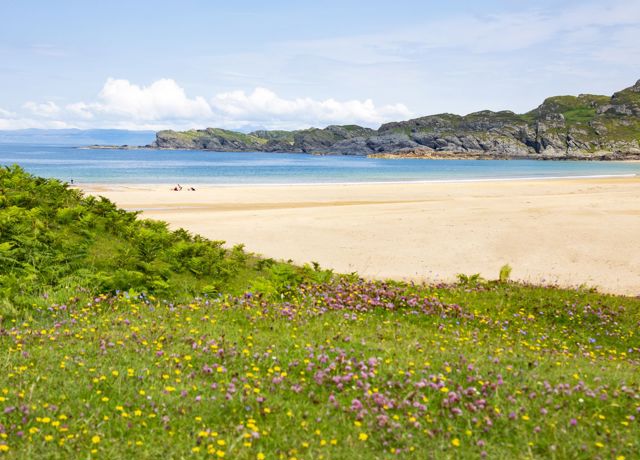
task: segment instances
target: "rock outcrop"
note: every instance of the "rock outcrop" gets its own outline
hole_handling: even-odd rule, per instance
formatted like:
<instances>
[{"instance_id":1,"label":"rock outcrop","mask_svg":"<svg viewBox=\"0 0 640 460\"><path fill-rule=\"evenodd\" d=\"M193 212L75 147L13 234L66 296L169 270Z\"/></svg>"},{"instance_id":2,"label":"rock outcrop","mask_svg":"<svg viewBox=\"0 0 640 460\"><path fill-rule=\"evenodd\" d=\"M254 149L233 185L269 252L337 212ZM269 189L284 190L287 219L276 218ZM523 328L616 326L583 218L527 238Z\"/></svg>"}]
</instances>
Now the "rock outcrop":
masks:
<instances>
[{"instance_id":1,"label":"rock outcrop","mask_svg":"<svg viewBox=\"0 0 640 460\"><path fill-rule=\"evenodd\" d=\"M466 115L442 114L427 116L405 121L384 124L377 130L352 125L338 126L334 125L321 129L313 128L295 131L255 131L247 134L214 128L181 132L161 131L156 134L156 141L149 147L173 149L198 149L220 151L254 151L377 156L383 157L402 156L433 158L529 158L552 159L615 159L640 158L640 79L634 86L615 93L612 97L592 95L550 97L534 110L520 115L509 111L481 111Z\"/></svg>"}]
</instances>

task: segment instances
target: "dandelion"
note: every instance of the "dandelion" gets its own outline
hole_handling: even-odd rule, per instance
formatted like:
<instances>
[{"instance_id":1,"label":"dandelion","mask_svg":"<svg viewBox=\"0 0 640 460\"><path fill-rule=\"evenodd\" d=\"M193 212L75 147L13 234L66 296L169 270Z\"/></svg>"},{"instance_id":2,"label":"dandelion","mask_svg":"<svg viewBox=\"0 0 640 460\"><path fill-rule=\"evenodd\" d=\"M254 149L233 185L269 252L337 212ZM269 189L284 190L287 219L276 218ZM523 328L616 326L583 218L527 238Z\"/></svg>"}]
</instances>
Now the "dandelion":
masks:
<instances>
[{"instance_id":1,"label":"dandelion","mask_svg":"<svg viewBox=\"0 0 640 460\"><path fill-rule=\"evenodd\" d=\"M359 440L362 441L367 441L367 440L369 436L365 433L360 433L358 437Z\"/></svg>"},{"instance_id":2,"label":"dandelion","mask_svg":"<svg viewBox=\"0 0 640 460\"><path fill-rule=\"evenodd\" d=\"M460 445L460 440L458 438L454 438L453 440L452 438L451 444L455 447L459 447Z\"/></svg>"},{"instance_id":3,"label":"dandelion","mask_svg":"<svg viewBox=\"0 0 640 460\"><path fill-rule=\"evenodd\" d=\"M100 436L96 435L94 435L91 439L92 444L98 444L102 441L101 440Z\"/></svg>"}]
</instances>

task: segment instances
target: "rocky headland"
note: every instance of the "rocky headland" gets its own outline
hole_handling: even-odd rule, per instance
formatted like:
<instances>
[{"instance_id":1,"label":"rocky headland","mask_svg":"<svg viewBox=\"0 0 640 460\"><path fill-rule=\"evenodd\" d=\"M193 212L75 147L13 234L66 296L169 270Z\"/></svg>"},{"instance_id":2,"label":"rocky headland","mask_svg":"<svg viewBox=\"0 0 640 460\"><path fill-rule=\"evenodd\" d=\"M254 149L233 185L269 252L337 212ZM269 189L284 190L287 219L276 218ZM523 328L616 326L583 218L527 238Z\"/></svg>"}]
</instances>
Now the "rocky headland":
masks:
<instances>
[{"instance_id":1,"label":"rocky headland","mask_svg":"<svg viewBox=\"0 0 640 460\"><path fill-rule=\"evenodd\" d=\"M145 147L165 149L194 149L231 152L254 151L335 155L356 155L389 158L461 158L505 159L518 158L615 160L640 159L640 80L634 85L610 96L584 94L577 96L557 96L548 98L537 108L522 115L509 111L494 112L487 110L462 116L448 113L426 116L405 121L386 123L376 130L355 125L329 126L322 129L314 128L292 131L255 131L248 134L215 128L177 132L169 130L158 131L155 142Z\"/></svg>"}]
</instances>

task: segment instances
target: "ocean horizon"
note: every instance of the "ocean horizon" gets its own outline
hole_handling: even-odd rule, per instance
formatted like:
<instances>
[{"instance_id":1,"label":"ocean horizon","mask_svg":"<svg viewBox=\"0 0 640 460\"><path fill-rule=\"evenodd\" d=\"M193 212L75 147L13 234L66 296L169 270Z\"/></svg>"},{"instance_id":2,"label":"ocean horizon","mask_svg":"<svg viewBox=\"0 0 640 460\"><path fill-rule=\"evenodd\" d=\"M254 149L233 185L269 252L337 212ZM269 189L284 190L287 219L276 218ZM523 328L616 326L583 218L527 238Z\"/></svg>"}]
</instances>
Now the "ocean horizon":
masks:
<instances>
[{"instance_id":1,"label":"ocean horizon","mask_svg":"<svg viewBox=\"0 0 640 460\"><path fill-rule=\"evenodd\" d=\"M0 144L0 164L4 166L16 164L35 175L80 184L146 184L243 185L295 185L318 184L452 182L507 180L564 179L598 177L630 177L640 175L640 162L587 161L493 160L455 160L383 159L352 156L322 156L303 154L252 152L222 152L183 150L153 150L85 149L69 146L45 145Z\"/></svg>"}]
</instances>

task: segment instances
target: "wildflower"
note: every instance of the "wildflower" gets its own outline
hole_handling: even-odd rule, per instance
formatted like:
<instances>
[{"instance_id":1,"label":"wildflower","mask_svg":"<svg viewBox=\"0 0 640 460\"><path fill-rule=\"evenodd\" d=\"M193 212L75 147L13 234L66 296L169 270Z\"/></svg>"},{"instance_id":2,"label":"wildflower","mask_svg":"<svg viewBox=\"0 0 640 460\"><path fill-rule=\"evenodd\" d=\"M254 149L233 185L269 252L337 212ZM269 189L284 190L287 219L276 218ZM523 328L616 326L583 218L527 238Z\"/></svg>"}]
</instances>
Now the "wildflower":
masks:
<instances>
[{"instance_id":1,"label":"wildflower","mask_svg":"<svg viewBox=\"0 0 640 460\"><path fill-rule=\"evenodd\" d=\"M91 438L91 442L94 444L97 444L101 442L101 440L100 436L96 435L95 435Z\"/></svg>"},{"instance_id":2,"label":"wildflower","mask_svg":"<svg viewBox=\"0 0 640 460\"><path fill-rule=\"evenodd\" d=\"M360 441L367 441L367 440L369 436L365 433L360 433L358 437Z\"/></svg>"},{"instance_id":3,"label":"wildflower","mask_svg":"<svg viewBox=\"0 0 640 460\"><path fill-rule=\"evenodd\" d=\"M454 438L451 442L451 444L455 447L459 447L460 445L460 440L458 438Z\"/></svg>"}]
</instances>

